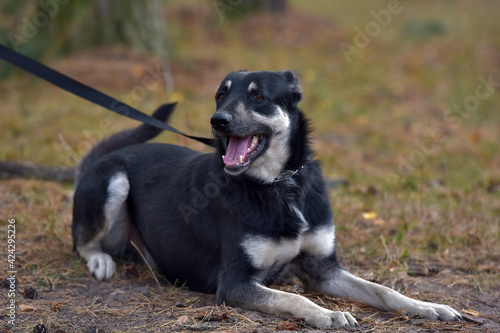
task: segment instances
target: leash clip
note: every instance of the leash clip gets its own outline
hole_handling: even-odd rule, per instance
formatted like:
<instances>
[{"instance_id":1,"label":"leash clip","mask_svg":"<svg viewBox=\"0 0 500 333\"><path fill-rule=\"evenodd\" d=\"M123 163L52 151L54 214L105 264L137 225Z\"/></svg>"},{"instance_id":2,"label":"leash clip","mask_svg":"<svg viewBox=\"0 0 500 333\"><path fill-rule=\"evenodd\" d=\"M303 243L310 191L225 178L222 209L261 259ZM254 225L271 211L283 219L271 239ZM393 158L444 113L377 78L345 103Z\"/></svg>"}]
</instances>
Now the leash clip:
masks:
<instances>
[{"instance_id":1,"label":"leash clip","mask_svg":"<svg viewBox=\"0 0 500 333\"><path fill-rule=\"evenodd\" d=\"M301 166L301 167L295 170L287 170L281 173L274 181L274 183L275 183L287 180L291 178L295 175L302 169L304 168L304 165Z\"/></svg>"}]
</instances>

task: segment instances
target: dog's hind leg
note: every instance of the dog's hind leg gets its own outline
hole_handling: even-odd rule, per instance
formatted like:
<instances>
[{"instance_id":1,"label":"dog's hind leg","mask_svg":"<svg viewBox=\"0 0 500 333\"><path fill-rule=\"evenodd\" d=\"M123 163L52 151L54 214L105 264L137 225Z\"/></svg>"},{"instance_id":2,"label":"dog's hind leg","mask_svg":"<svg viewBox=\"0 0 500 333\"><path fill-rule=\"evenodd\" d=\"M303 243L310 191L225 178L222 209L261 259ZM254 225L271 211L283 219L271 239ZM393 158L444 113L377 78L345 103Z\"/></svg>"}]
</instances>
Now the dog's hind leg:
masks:
<instances>
[{"instance_id":1,"label":"dog's hind leg","mask_svg":"<svg viewBox=\"0 0 500 333\"><path fill-rule=\"evenodd\" d=\"M122 170L114 173L110 178L96 172L91 179L80 183L75 193L73 213L73 233L74 245L79 254L87 263L88 270L99 280L108 279L114 275L116 267L111 255L120 255L125 251L130 235L131 225L127 215L126 202L129 192L130 186L127 176Z\"/></svg>"}]
</instances>

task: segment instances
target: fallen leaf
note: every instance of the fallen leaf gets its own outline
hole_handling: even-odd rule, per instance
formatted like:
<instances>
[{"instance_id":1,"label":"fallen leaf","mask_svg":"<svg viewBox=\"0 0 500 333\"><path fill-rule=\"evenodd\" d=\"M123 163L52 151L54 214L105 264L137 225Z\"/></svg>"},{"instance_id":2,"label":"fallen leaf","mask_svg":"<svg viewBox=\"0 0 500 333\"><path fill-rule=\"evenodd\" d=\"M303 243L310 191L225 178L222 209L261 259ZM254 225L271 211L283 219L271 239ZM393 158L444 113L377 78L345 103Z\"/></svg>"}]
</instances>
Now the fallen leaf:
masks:
<instances>
[{"instance_id":1,"label":"fallen leaf","mask_svg":"<svg viewBox=\"0 0 500 333\"><path fill-rule=\"evenodd\" d=\"M61 303L51 302L50 307L51 311L55 312L59 312L62 308L63 304Z\"/></svg>"},{"instance_id":2,"label":"fallen leaf","mask_svg":"<svg viewBox=\"0 0 500 333\"><path fill-rule=\"evenodd\" d=\"M185 101L185 97L182 93L178 92L173 92L169 100L169 102L173 102L182 103Z\"/></svg>"},{"instance_id":3,"label":"fallen leaf","mask_svg":"<svg viewBox=\"0 0 500 333\"><path fill-rule=\"evenodd\" d=\"M20 304L19 303L18 308L23 312L35 311L36 309L37 308L33 306L28 304Z\"/></svg>"},{"instance_id":4,"label":"fallen leaf","mask_svg":"<svg viewBox=\"0 0 500 333\"><path fill-rule=\"evenodd\" d=\"M182 326L187 324L193 321L188 317L189 316L183 315L177 319L176 323L178 326Z\"/></svg>"},{"instance_id":5,"label":"fallen leaf","mask_svg":"<svg viewBox=\"0 0 500 333\"><path fill-rule=\"evenodd\" d=\"M374 211L371 211L367 212L363 212L362 215L363 219L368 220L373 220L377 218L378 216L378 214Z\"/></svg>"},{"instance_id":6,"label":"fallen leaf","mask_svg":"<svg viewBox=\"0 0 500 333\"><path fill-rule=\"evenodd\" d=\"M144 65L141 64L137 64L132 67L132 73L135 78L142 78L146 73L146 69Z\"/></svg>"},{"instance_id":7,"label":"fallen leaf","mask_svg":"<svg viewBox=\"0 0 500 333\"><path fill-rule=\"evenodd\" d=\"M477 143L481 140L481 136L479 132L477 131L475 131L471 133L469 138L472 143Z\"/></svg>"},{"instance_id":8,"label":"fallen leaf","mask_svg":"<svg viewBox=\"0 0 500 333\"><path fill-rule=\"evenodd\" d=\"M277 330L284 331L299 331L300 329L300 325L296 322L290 320L286 321L283 321L277 324Z\"/></svg>"},{"instance_id":9,"label":"fallen leaf","mask_svg":"<svg viewBox=\"0 0 500 333\"><path fill-rule=\"evenodd\" d=\"M200 297L196 296L190 299L186 300L186 303L189 304L197 302L199 299L199 298Z\"/></svg>"}]
</instances>

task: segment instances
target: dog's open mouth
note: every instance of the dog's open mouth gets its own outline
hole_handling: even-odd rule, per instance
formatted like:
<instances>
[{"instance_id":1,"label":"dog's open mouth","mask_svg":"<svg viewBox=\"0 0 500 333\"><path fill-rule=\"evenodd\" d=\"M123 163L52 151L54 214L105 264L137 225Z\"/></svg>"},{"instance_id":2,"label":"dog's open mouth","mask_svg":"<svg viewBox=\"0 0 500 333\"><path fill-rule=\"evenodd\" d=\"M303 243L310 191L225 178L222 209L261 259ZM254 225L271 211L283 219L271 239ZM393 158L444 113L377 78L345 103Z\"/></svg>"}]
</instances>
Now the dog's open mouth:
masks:
<instances>
[{"instance_id":1,"label":"dog's open mouth","mask_svg":"<svg viewBox=\"0 0 500 333\"><path fill-rule=\"evenodd\" d=\"M264 141L264 134L255 134L253 135L244 137L232 136L226 137L226 155L223 156L223 160L225 165L225 170L231 174L238 174L247 169L253 157L254 157L262 150Z\"/></svg>"}]
</instances>

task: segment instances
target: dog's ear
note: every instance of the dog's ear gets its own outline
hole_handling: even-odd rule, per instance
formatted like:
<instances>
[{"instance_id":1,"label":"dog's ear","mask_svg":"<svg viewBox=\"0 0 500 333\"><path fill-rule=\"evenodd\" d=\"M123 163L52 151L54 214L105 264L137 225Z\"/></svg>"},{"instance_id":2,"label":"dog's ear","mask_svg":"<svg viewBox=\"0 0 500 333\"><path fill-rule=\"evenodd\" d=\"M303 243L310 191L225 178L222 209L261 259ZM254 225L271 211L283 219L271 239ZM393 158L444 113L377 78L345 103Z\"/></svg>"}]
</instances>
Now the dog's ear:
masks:
<instances>
[{"instance_id":1,"label":"dog's ear","mask_svg":"<svg viewBox=\"0 0 500 333\"><path fill-rule=\"evenodd\" d=\"M302 88L299 82L299 78L296 72L289 70L285 70L287 71L282 71L276 72L279 74L287 81L290 92L292 97L292 102L294 108L302 98Z\"/></svg>"}]
</instances>

